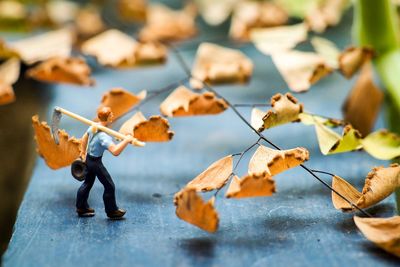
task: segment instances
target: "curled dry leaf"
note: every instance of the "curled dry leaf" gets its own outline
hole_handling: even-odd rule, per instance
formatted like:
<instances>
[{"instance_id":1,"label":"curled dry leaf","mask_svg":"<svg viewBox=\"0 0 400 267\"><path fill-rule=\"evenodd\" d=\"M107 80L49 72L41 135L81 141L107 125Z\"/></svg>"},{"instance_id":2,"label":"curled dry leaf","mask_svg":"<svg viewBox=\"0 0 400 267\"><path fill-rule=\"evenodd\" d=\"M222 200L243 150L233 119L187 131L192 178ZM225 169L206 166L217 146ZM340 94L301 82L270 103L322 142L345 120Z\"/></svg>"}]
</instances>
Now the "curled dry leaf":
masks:
<instances>
[{"instance_id":1,"label":"curled dry leaf","mask_svg":"<svg viewBox=\"0 0 400 267\"><path fill-rule=\"evenodd\" d=\"M325 118L320 116L307 113L302 112L304 113L299 114L299 121L305 125L315 125L316 123L316 121L326 126L333 128L340 126L345 126L345 122L342 120L329 118Z\"/></svg>"},{"instance_id":2,"label":"curled dry leaf","mask_svg":"<svg viewBox=\"0 0 400 267\"><path fill-rule=\"evenodd\" d=\"M9 47L13 50L18 54L22 61L29 65L55 57L63 57L65 58L70 56L74 39L71 29L63 29L59 30L53 31L32 37L26 38L9 44Z\"/></svg>"},{"instance_id":3,"label":"curled dry leaf","mask_svg":"<svg viewBox=\"0 0 400 267\"><path fill-rule=\"evenodd\" d=\"M383 100L384 94L375 84L373 80L372 66L370 62L366 62L362 68L360 75L357 80L355 85L348 95L343 107L344 119L357 129L358 129L363 136L365 136L370 133L373 128Z\"/></svg>"},{"instance_id":4,"label":"curled dry leaf","mask_svg":"<svg viewBox=\"0 0 400 267\"><path fill-rule=\"evenodd\" d=\"M340 21L344 10L349 4L349 0L325 0L323 1L319 1L319 5L316 6L309 11L305 18L306 22L313 31L320 33L324 32L328 26L333 26L337 25Z\"/></svg>"},{"instance_id":5,"label":"curled dry leaf","mask_svg":"<svg viewBox=\"0 0 400 267\"><path fill-rule=\"evenodd\" d=\"M258 131L264 127L263 117L268 113L257 108L253 108L251 114L251 126Z\"/></svg>"},{"instance_id":6,"label":"curled dry leaf","mask_svg":"<svg viewBox=\"0 0 400 267\"><path fill-rule=\"evenodd\" d=\"M271 176L265 172L260 174L249 174L241 179L235 175L233 178L231 183L226 193L226 198L235 198L258 197L263 197L270 196L276 192L275 182Z\"/></svg>"},{"instance_id":7,"label":"curled dry leaf","mask_svg":"<svg viewBox=\"0 0 400 267\"><path fill-rule=\"evenodd\" d=\"M229 155L215 162L211 165L204 171L191 181L187 185L186 187L193 188L197 191L210 191L222 188L226 183L230 177L233 171L233 159L232 155Z\"/></svg>"},{"instance_id":8,"label":"curled dry leaf","mask_svg":"<svg viewBox=\"0 0 400 267\"><path fill-rule=\"evenodd\" d=\"M161 103L160 108L162 114L166 116L173 117L185 116L202 115L207 115L218 114L222 112L227 109L228 105L224 100L216 98L214 94L209 92L206 92L202 94L198 94L191 91L184 86L181 86L176 89Z\"/></svg>"},{"instance_id":9,"label":"curled dry leaf","mask_svg":"<svg viewBox=\"0 0 400 267\"><path fill-rule=\"evenodd\" d=\"M400 156L400 136L397 135L386 130L379 130L368 135L368 136L361 140L364 150L376 158L383 160L389 160Z\"/></svg>"},{"instance_id":10,"label":"curled dry leaf","mask_svg":"<svg viewBox=\"0 0 400 267\"><path fill-rule=\"evenodd\" d=\"M94 80L90 79L91 71L90 67L86 63L84 59L80 58L72 58L74 57L66 58L56 57L47 60L32 68L27 71L27 75L32 78L37 80L46 82L67 83L79 85L89 86L94 84Z\"/></svg>"},{"instance_id":11,"label":"curled dry leaf","mask_svg":"<svg viewBox=\"0 0 400 267\"><path fill-rule=\"evenodd\" d=\"M188 6L182 10L173 10L161 4L155 4L148 7L146 24L139 34L140 41L173 41L186 39L193 36L197 33L195 22L195 12L192 12L191 6Z\"/></svg>"},{"instance_id":12,"label":"curled dry leaf","mask_svg":"<svg viewBox=\"0 0 400 267\"><path fill-rule=\"evenodd\" d=\"M117 4L118 6L118 11L122 19L127 21L140 22L144 21L146 18L148 5L147 7L147 0L118 0Z\"/></svg>"},{"instance_id":13,"label":"curled dry leaf","mask_svg":"<svg viewBox=\"0 0 400 267\"><path fill-rule=\"evenodd\" d=\"M257 130L261 131L283 124L291 122L298 121L299 119L299 114L303 112L303 105L299 103L296 98L289 93L284 94L286 95L278 94L274 95L271 99L271 105L273 109L267 111L265 116L262 118L263 122L263 126Z\"/></svg>"},{"instance_id":14,"label":"curled dry leaf","mask_svg":"<svg viewBox=\"0 0 400 267\"><path fill-rule=\"evenodd\" d=\"M340 54L339 59L339 68L341 72L346 78L350 78L351 77L362 67L365 62L369 61L373 57L374 53L372 49L365 47L349 47Z\"/></svg>"},{"instance_id":15,"label":"curled dry leaf","mask_svg":"<svg viewBox=\"0 0 400 267\"><path fill-rule=\"evenodd\" d=\"M289 50L293 48L299 43L307 39L307 26L303 23L289 26L282 26L270 28L263 28L255 29L251 30L250 34L250 38L256 47L263 53L267 55L278 53Z\"/></svg>"},{"instance_id":16,"label":"curled dry leaf","mask_svg":"<svg viewBox=\"0 0 400 267\"><path fill-rule=\"evenodd\" d=\"M145 142L161 142L170 141L175 133L169 130L170 126L167 120L159 116L151 116L148 121L141 112L137 112L128 120L122 125L119 131L125 135L130 134L139 140Z\"/></svg>"},{"instance_id":17,"label":"curled dry leaf","mask_svg":"<svg viewBox=\"0 0 400 267\"><path fill-rule=\"evenodd\" d=\"M58 130L59 140L59 145L57 145L51 135L50 127L48 126L46 122L40 122L38 115L32 117L32 123L35 133L35 139L37 146L37 151L40 156L43 157L47 165L52 169L57 169L68 166L75 160L79 157L81 148L81 144L80 140L73 137L69 137L68 133L63 130Z\"/></svg>"},{"instance_id":18,"label":"curled dry leaf","mask_svg":"<svg viewBox=\"0 0 400 267\"><path fill-rule=\"evenodd\" d=\"M334 175L332 182L332 186L334 189L360 208L367 208L378 203L392 194L396 188L400 186L400 166L397 164L393 164L386 168L380 167L375 168L366 176L365 183L361 193L349 183L342 178ZM353 211L353 207L341 198L332 192L332 201L335 208L344 211Z\"/></svg>"},{"instance_id":19,"label":"curled dry leaf","mask_svg":"<svg viewBox=\"0 0 400 267\"><path fill-rule=\"evenodd\" d=\"M355 216L354 221L356 225L366 238L381 248L390 253L400 258L400 216L395 216L388 218L363 218Z\"/></svg>"},{"instance_id":20,"label":"curled dry leaf","mask_svg":"<svg viewBox=\"0 0 400 267\"><path fill-rule=\"evenodd\" d=\"M121 88L114 88L104 94L102 98L101 103L99 107L110 107L114 115L114 119L118 118L122 116L126 113L133 107L146 97L146 91L141 91L136 95L132 93Z\"/></svg>"},{"instance_id":21,"label":"curled dry leaf","mask_svg":"<svg viewBox=\"0 0 400 267\"><path fill-rule=\"evenodd\" d=\"M338 63L340 52L336 45L332 42L324 38L315 36L311 39L311 43L316 52L325 59L326 63L330 67L337 70L339 63Z\"/></svg>"},{"instance_id":22,"label":"curled dry leaf","mask_svg":"<svg viewBox=\"0 0 400 267\"><path fill-rule=\"evenodd\" d=\"M326 76L332 72L332 68L328 66L324 58L319 55L311 52L291 51L286 52L278 53L272 55L272 59L278 70L281 74L291 90L295 92L301 92L306 91L314 84L322 78Z\"/></svg>"},{"instance_id":23,"label":"curled dry leaf","mask_svg":"<svg viewBox=\"0 0 400 267\"><path fill-rule=\"evenodd\" d=\"M176 207L176 215L181 219L204 230L212 233L216 231L218 228L219 219L218 214L214 207L214 198L210 199L208 202L204 202L202 198L197 194L195 188L185 188L176 194L174 198L174 203Z\"/></svg>"},{"instance_id":24,"label":"curled dry leaf","mask_svg":"<svg viewBox=\"0 0 400 267\"><path fill-rule=\"evenodd\" d=\"M253 64L249 58L241 52L241 51L224 47L210 43L202 43L199 47L196 54L196 59L192 71L192 75L197 79L204 82L218 83L227 82L244 82L248 80L252 74L253 68Z\"/></svg>"},{"instance_id":25,"label":"curled dry leaf","mask_svg":"<svg viewBox=\"0 0 400 267\"><path fill-rule=\"evenodd\" d=\"M307 149L299 147L293 149L285 150L277 150L273 149L260 145L259 147L253 155L249 163L248 170L249 174L254 174L259 175L263 173L267 173L268 175L273 176L278 174L288 169L298 166L309 159L309 153Z\"/></svg>"},{"instance_id":26,"label":"curled dry leaf","mask_svg":"<svg viewBox=\"0 0 400 267\"><path fill-rule=\"evenodd\" d=\"M285 24L288 20L288 14L279 6L272 2L263 2L247 1L243 1L238 3L235 7L230 29L230 36L235 39L239 40L248 41L250 36L250 30L254 28L258 28L279 26Z\"/></svg>"},{"instance_id":27,"label":"curled dry leaf","mask_svg":"<svg viewBox=\"0 0 400 267\"><path fill-rule=\"evenodd\" d=\"M20 61L16 58L12 58L7 60L7 61L0 65L0 105L3 105L11 103L15 101L15 96L14 91L12 87L13 84L18 80L20 71Z\"/></svg>"},{"instance_id":28,"label":"curled dry leaf","mask_svg":"<svg viewBox=\"0 0 400 267\"><path fill-rule=\"evenodd\" d=\"M160 44L143 43L139 43L134 39L127 35L115 29L111 29L92 38L83 43L81 49L84 54L90 55L96 57L99 63L105 66L118 67L128 67L140 64L156 62L163 62L166 57L166 50L164 46Z\"/></svg>"}]
</instances>

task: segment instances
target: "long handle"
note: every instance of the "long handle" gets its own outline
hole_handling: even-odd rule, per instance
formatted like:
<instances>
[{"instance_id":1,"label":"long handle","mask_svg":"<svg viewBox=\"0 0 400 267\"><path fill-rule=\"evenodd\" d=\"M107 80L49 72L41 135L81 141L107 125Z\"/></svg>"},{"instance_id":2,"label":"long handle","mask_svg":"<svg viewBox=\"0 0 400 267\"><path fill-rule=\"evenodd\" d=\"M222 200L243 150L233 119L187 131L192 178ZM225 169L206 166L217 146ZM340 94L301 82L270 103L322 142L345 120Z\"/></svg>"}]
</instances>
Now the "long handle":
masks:
<instances>
[{"instance_id":1,"label":"long handle","mask_svg":"<svg viewBox=\"0 0 400 267\"><path fill-rule=\"evenodd\" d=\"M126 136L125 135L118 132L107 127L100 125L95 122L85 118L79 115L62 108L58 107L55 107L55 111L56 110L66 115L82 122L88 125L93 126L102 131L118 139L122 140L126 138ZM134 138L132 142L133 145L141 147L145 146L145 143L138 140L139 139Z\"/></svg>"}]
</instances>

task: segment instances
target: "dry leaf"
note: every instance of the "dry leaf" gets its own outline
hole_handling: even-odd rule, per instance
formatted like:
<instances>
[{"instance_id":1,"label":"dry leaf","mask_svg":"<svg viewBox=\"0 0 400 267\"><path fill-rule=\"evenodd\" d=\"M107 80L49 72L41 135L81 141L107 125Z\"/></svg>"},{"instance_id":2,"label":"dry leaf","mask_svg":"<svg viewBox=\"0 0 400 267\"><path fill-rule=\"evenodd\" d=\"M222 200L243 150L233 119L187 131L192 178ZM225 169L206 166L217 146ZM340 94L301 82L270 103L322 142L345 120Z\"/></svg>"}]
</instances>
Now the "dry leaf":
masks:
<instances>
[{"instance_id":1,"label":"dry leaf","mask_svg":"<svg viewBox=\"0 0 400 267\"><path fill-rule=\"evenodd\" d=\"M372 66L370 62L364 63L364 65L354 87L352 89L347 97L343 107L344 119L357 129L358 129L363 136L365 136L370 133L373 128L382 103L384 95L382 91L374 84L373 79Z\"/></svg>"},{"instance_id":2,"label":"dry leaf","mask_svg":"<svg viewBox=\"0 0 400 267\"><path fill-rule=\"evenodd\" d=\"M209 43L202 43L199 47L196 54L196 59L192 71L192 75L197 79L204 82L218 83L225 82L244 82L248 80L252 74L253 68L253 64L250 59L239 50L232 49Z\"/></svg>"},{"instance_id":3,"label":"dry leaf","mask_svg":"<svg viewBox=\"0 0 400 267\"><path fill-rule=\"evenodd\" d=\"M228 105L224 100L216 98L213 93L207 92L200 94L195 93L189 90L185 86L181 86L176 89L161 103L160 108L162 114L166 116L173 117L184 116L203 115L207 115L218 114L222 112L227 109Z\"/></svg>"},{"instance_id":4,"label":"dry leaf","mask_svg":"<svg viewBox=\"0 0 400 267\"><path fill-rule=\"evenodd\" d=\"M224 22L229 16L233 10L238 1L236 0L217 0L219 1L211 0L194 0L202 16L206 23L210 25L218 25Z\"/></svg>"},{"instance_id":5,"label":"dry leaf","mask_svg":"<svg viewBox=\"0 0 400 267\"><path fill-rule=\"evenodd\" d=\"M321 33L325 31L328 26L333 26L337 25L340 21L344 10L349 4L349 0L326 0L324 1L320 1L320 5L310 10L306 16L305 20L311 29L316 32Z\"/></svg>"},{"instance_id":6,"label":"dry leaf","mask_svg":"<svg viewBox=\"0 0 400 267\"><path fill-rule=\"evenodd\" d=\"M232 19L230 30L230 36L235 39L245 41L249 41L250 30L254 28L272 27L277 26L284 25L288 20L288 16L286 12L279 6L272 2L263 2L247 1L243 1L238 3L235 8L234 13Z\"/></svg>"},{"instance_id":7,"label":"dry leaf","mask_svg":"<svg viewBox=\"0 0 400 267\"><path fill-rule=\"evenodd\" d=\"M251 114L251 126L258 131L264 127L263 117L268 113L257 108L253 108Z\"/></svg>"},{"instance_id":8,"label":"dry leaf","mask_svg":"<svg viewBox=\"0 0 400 267\"><path fill-rule=\"evenodd\" d=\"M299 43L307 39L307 26L303 23L289 26L282 26L270 28L266 28L254 29L250 31L250 37L255 46L263 53L267 55L278 53L285 51L291 50L293 48Z\"/></svg>"},{"instance_id":9,"label":"dry leaf","mask_svg":"<svg viewBox=\"0 0 400 267\"><path fill-rule=\"evenodd\" d=\"M4 40L0 38L0 59L7 59L15 57L15 58L19 58L19 56L18 52L12 49Z\"/></svg>"},{"instance_id":10,"label":"dry leaf","mask_svg":"<svg viewBox=\"0 0 400 267\"><path fill-rule=\"evenodd\" d=\"M259 147L253 155L249 163L249 174L259 175L263 173L267 173L268 175L273 176L278 174L288 169L298 166L309 159L309 153L307 149L299 147L293 149L285 150L277 150L273 149L260 145Z\"/></svg>"},{"instance_id":11,"label":"dry leaf","mask_svg":"<svg viewBox=\"0 0 400 267\"><path fill-rule=\"evenodd\" d=\"M16 58L12 58L0 65L0 105L3 105L11 103L15 101L15 96L14 91L12 87L13 84L18 80L20 71L20 61Z\"/></svg>"},{"instance_id":12,"label":"dry leaf","mask_svg":"<svg viewBox=\"0 0 400 267\"><path fill-rule=\"evenodd\" d=\"M271 176L270 176L265 172L258 175L256 174L251 174L247 175L241 179L236 176L234 176L230 185L226 193L226 198L235 198L258 197L263 197L270 196L276 192L275 186L275 182Z\"/></svg>"},{"instance_id":13,"label":"dry leaf","mask_svg":"<svg viewBox=\"0 0 400 267\"><path fill-rule=\"evenodd\" d=\"M45 5L45 9L46 15L47 15L51 22L59 26L73 21L75 18L78 12L79 8L80 8L78 4L71 1L62 0L59 0L55 1L48 1Z\"/></svg>"},{"instance_id":14,"label":"dry leaf","mask_svg":"<svg viewBox=\"0 0 400 267\"><path fill-rule=\"evenodd\" d=\"M299 115L303 110L303 105L298 103L297 99L289 93L284 94L286 95L278 94L274 95L271 99L271 105L273 109L268 110L265 116L262 118L263 122L263 126L258 129L258 131L263 131L264 129L268 129L279 125L291 122L298 121L299 119Z\"/></svg>"},{"instance_id":15,"label":"dry leaf","mask_svg":"<svg viewBox=\"0 0 400 267\"><path fill-rule=\"evenodd\" d=\"M146 19L147 9L147 0L118 0L118 10L121 17L123 19L127 21L137 22L141 22L145 20Z\"/></svg>"},{"instance_id":16,"label":"dry leaf","mask_svg":"<svg viewBox=\"0 0 400 267\"><path fill-rule=\"evenodd\" d=\"M170 126L167 120L159 116L151 116L147 121L141 112L137 112L128 120L122 125L119 131L120 132L126 135L128 134L132 135L139 140L145 142L161 142L170 141L175 133L169 130Z\"/></svg>"},{"instance_id":17,"label":"dry leaf","mask_svg":"<svg viewBox=\"0 0 400 267\"><path fill-rule=\"evenodd\" d=\"M314 36L311 40L311 43L316 52L325 59L326 62L331 68L336 69L338 68L339 63L338 63L340 52L336 45L332 42L324 38Z\"/></svg>"},{"instance_id":18,"label":"dry leaf","mask_svg":"<svg viewBox=\"0 0 400 267\"><path fill-rule=\"evenodd\" d=\"M188 183L186 187L196 189L196 191L210 191L222 188L226 183L230 177L233 171L233 158L231 154L215 162L190 182Z\"/></svg>"},{"instance_id":19,"label":"dry leaf","mask_svg":"<svg viewBox=\"0 0 400 267\"><path fill-rule=\"evenodd\" d=\"M174 203L176 207L176 214L179 218L204 230L213 233L218 229L218 225L219 221L218 214L214 207L214 198L210 199L208 202L204 202L202 198L197 194L195 189L191 188L185 188L176 194L174 198Z\"/></svg>"},{"instance_id":20,"label":"dry leaf","mask_svg":"<svg viewBox=\"0 0 400 267\"><path fill-rule=\"evenodd\" d=\"M197 31L195 23L195 14L191 10L189 6L181 10L173 10L161 4L155 4L150 6L147 12L147 16L146 23L145 27L140 31L139 36L140 40L145 41L173 41L186 39L191 37L195 35Z\"/></svg>"},{"instance_id":21,"label":"dry leaf","mask_svg":"<svg viewBox=\"0 0 400 267\"><path fill-rule=\"evenodd\" d=\"M343 120L328 118L323 117L316 115L311 114L302 112L304 113L299 114L299 121L305 125L315 125L317 121L322 124L329 127L334 128L340 126L345 126L345 122Z\"/></svg>"},{"instance_id":22,"label":"dry leaf","mask_svg":"<svg viewBox=\"0 0 400 267\"><path fill-rule=\"evenodd\" d=\"M20 57L25 63L29 65L55 57L63 57L65 58L70 56L73 42L74 39L71 30L67 29L58 30L49 32L35 36L23 39L9 44L10 48L17 52Z\"/></svg>"},{"instance_id":23,"label":"dry leaf","mask_svg":"<svg viewBox=\"0 0 400 267\"><path fill-rule=\"evenodd\" d=\"M102 19L98 9L94 6L88 6L88 7L80 9L75 19L75 23L76 29L79 35L85 37L93 36L94 35L99 33L105 29L105 26Z\"/></svg>"},{"instance_id":24,"label":"dry leaf","mask_svg":"<svg viewBox=\"0 0 400 267\"><path fill-rule=\"evenodd\" d=\"M400 258L400 216L395 216L388 218L363 218L355 216L354 221L356 225L366 238L380 247L386 251Z\"/></svg>"},{"instance_id":25,"label":"dry leaf","mask_svg":"<svg viewBox=\"0 0 400 267\"><path fill-rule=\"evenodd\" d=\"M59 136L59 145L57 145L51 135L50 128L46 122L40 122L38 115L32 117L32 122L35 133L35 138L37 145L37 151L40 156L43 157L47 165L52 169L57 169L68 166L75 160L79 157L80 153L80 147L81 145L80 140L73 137L69 137L68 133L63 130L59 130L58 134Z\"/></svg>"},{"instance_id":26,"label":"dry leaf","mask_svg":"<svg viewBox=\"0 0 400 267\"><path fill-rule=\"evenodd\" d=\"M121 88L114 88L104 94L102 98L101 103L99 107L110 107L114 115L114 120L122 116L146 97L146 91L141 91L136 95L132 93Z\"/></svg>"},{"instance_id":27,"label":"dry leaf","mask_svg":"<svg viewBox=\"0 0 400 267\"><path fill-rule=\"evenodd\" d=\"M68 83L72 84L89 86L94 84L94 80L90 79L91 71L90 67L86 64L85 60L81 58L72 58L74 57L66 58L56 57L47 60L32 68L27 71L27 76L37 80L47 82L64 83Z\"/></svg>"},{"instance_id":28,"label":"dry leaf","mask_svg":"<svg viewBox=\"0 0 400 267\"><path fill-rule=\"evenodd\" d=\"M386 130L380 130L370 134L361 141L364 150L374 157L378 159L385 160L389 160L400 156L400 136L397 135Z\"/></svg>"},{"instance_id":29,"label":"dry leaf","mask_svg":"<svg viewBox=\"0 0 400 267\"><path fill-rule=\"evenodd\" d=\"M190 79L189 83L191 88L196 90L200 90L204 88L204 84L203 82L199 80L194 78L190 78Z\"/></svg>"},{"instance_id":30,"label":"dry leaf","mask_svg":"<svg viewBox=\"0 0 400 267\"><path fill-rule=\"evenodd\" d=\"M323 57L317 54L309 52L293 51L295 50L281 53L272 54L272 58L274 63L291 90L295 92L301 92L306 91L315 83L332 72L332 68L329 67Z\"/></svg>"},{"instance_id":31,"label":"dry leaf","mask_svg":"<svg viewBox=\"0 0 400 267\"><path fill-rule=\"evenodd\" d=\"M372 58L374 54L373 50L370 49L365 47L349 47L340 54L339 59L339 68L342 74L347 78L349 78L353 76L361 67L364 63L368 61Z\"/></svg>"},{"instance_id":32,"label":"dry leaf","mask_svg":"<svg viewBox=\"0 0 400 267\"><path fill-rule=\"evenodd\" d=\"M166 50L164 46L160 44L143 43L139 43L134 39L128 35L117 30L111 29L92 38L83 43L81 49L84 54L90 55L96 57L99 63L105 66L118 67L130 67L139 64L155 62L163 62L166 57Z\"/></svg>"},{"instance_id":33,"label":"dry leaf","mask_svg":"<svg viewBox=\"0 0 400 267\"><path fill-rule=\"evenodd\" d=\"M332 187L338 192L360 208L367 208L378 203L392 194L397 187L400 187L400 166L397 164L393 164L386 168L380 167L374 168L366 177L364 186L362 192L360 192L350 184L342 178L334 175L332 182ZM332 192L332 201L335 208L344 211L353 211L353 207L337 195Z\"/></svg>"}]
</instances>

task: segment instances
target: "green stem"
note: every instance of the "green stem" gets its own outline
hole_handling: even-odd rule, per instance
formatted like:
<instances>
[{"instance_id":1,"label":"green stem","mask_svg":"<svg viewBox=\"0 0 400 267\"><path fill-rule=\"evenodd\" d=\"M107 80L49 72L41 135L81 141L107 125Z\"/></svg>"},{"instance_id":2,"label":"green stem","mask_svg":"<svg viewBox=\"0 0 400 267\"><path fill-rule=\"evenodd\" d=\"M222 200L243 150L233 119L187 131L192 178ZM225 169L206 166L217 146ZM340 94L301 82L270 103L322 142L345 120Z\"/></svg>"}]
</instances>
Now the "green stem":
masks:
<instances>
[{"instance_id":1,"label":"green stem","mask_svg":"<svg viewBox=\"0 0 400 267\"><path fill-rule=\"evenodd\" d=\"M383 83L387 89L388 94L390 98L390 126L399 133L400 131L399 123L400 107L400 60L399 37L398 32L396 28L397 24L397 17L395 13L395 9L390 0L355 0L353 31L353 35L358 44L372 47L377 53L377 57L375 61L375 67ZM400 188L395 192L398 213L400 216Z\"/></svg>"}]
</instances>

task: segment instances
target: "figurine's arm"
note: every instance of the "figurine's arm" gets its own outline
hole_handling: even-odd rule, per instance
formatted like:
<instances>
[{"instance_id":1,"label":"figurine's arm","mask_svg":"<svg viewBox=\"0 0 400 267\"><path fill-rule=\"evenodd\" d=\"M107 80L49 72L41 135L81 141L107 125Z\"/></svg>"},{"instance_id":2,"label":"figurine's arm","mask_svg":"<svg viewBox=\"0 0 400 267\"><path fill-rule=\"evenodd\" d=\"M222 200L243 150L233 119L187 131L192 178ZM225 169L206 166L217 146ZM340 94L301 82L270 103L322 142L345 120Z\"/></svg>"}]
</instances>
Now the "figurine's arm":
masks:
<instances>
[{"instance_id":1,"label":"figurine's arm","mask_svg":"<svg viewBox=\"0 0 400 267\"><path fill-rule=\"evenodd\" d=\"M124 140L117 144L113 144L109 145L108 149L114 156L118 156L127 146L129 144L133 141L133 137L131 135L127 135L127 136Z\"/></svg>"},{"instance_id":2,"label":"figurine's arm","mask_svg":"<svg viewBox=\"0 0 400 267\"><path fill-rule=\"evenodd\" d=\"M81 139L81 151L80 156L84 161L86 156L87 151L88 135L86 132Z\"/></svg>"}]
</instances>

